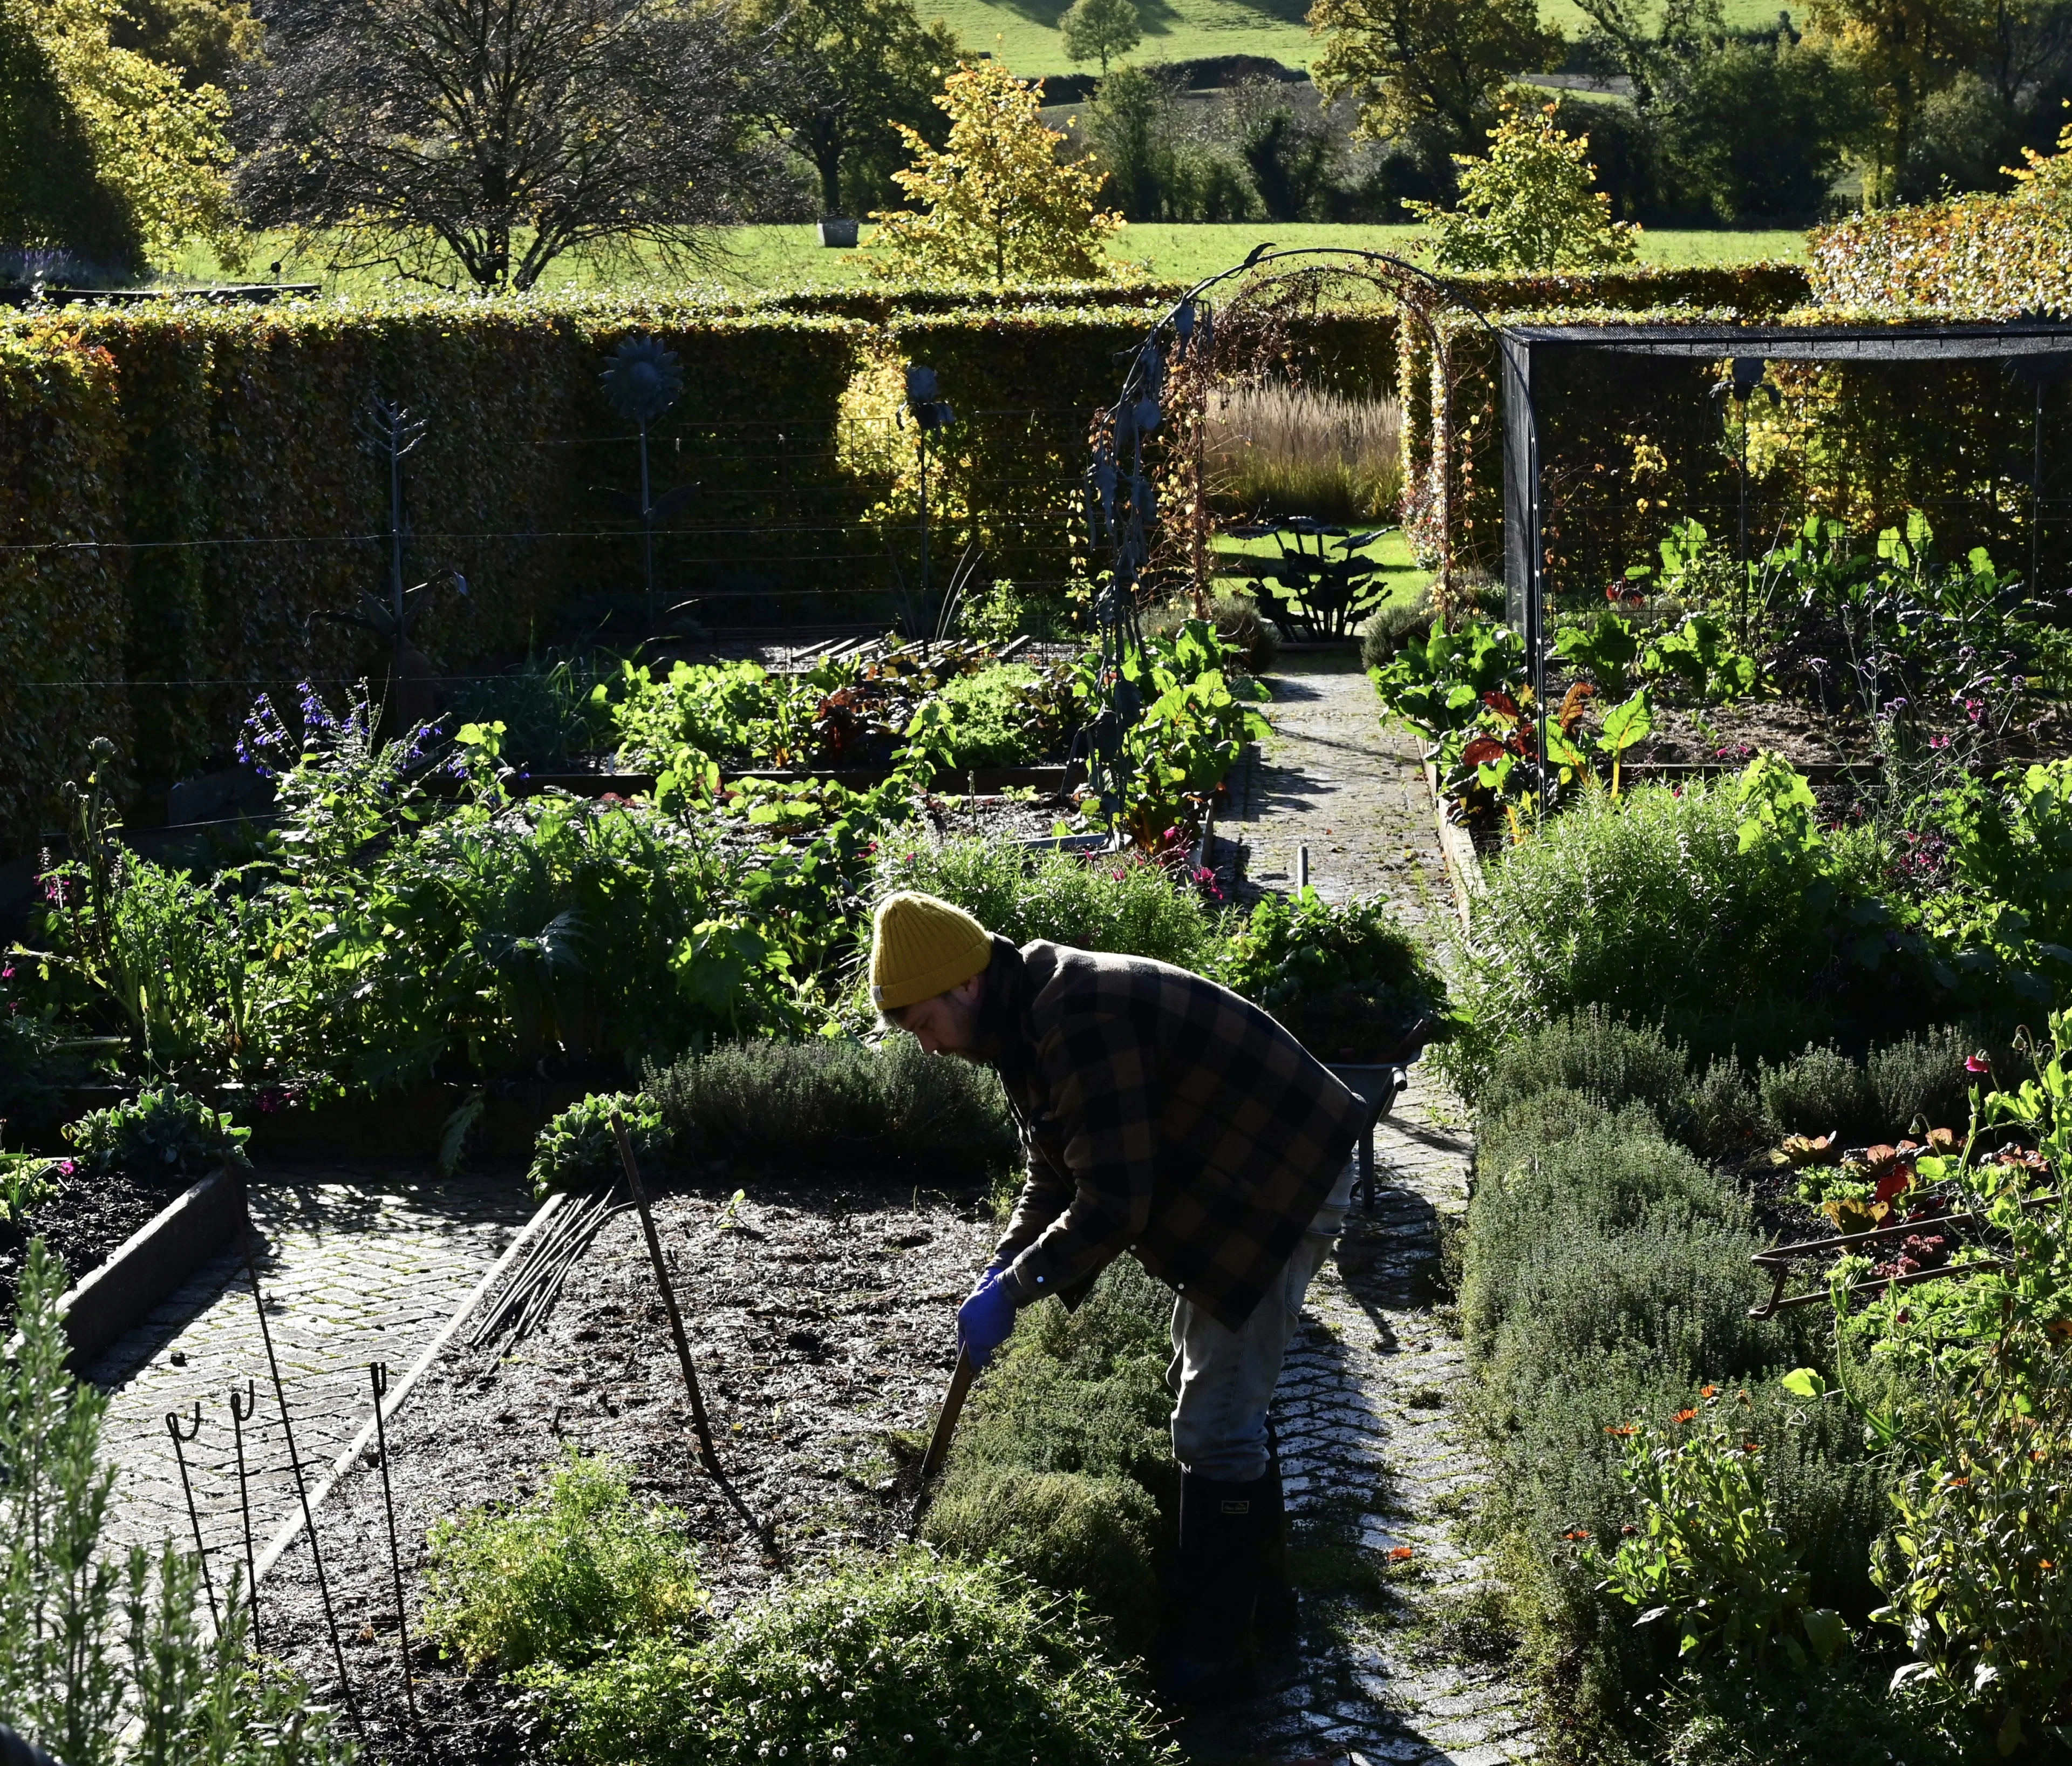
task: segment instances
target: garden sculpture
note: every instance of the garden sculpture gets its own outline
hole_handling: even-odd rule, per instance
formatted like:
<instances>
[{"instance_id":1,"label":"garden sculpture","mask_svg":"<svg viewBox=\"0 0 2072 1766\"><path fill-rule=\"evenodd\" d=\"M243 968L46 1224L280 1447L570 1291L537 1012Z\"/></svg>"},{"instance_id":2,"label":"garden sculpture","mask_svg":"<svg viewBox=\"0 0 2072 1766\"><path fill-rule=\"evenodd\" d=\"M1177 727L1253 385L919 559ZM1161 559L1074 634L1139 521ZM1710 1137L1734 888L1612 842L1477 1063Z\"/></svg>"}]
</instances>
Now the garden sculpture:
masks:
<instances>
[{"instance_id":1,"label":"garden sculpture","mask_svg":"<svg viewBox=\"0 0 2072 1766\"><path fill-rule=\"evenodd\" d=\"M639 487L637 496L606 488L599 493L623 513L639 520L641 525L643 594L649 635L656 631L653 540L656 523L676 512L695 495L699 487L694 484L681 485L658 497L652 493L650 466L650 427L675 405L680 398L684 381L678 356L651 335L623 340L599 376L606 400L617 414L637 426Z\"/></svg>"},{"instance_id":2,"label":"garden sculpture","mask_svg":"<svg viewBox=\"0 0 2072 1766\"><path fill-rule=\"evenodd\" d=\"M1351 1199L1350 1152L1369 1109L1266 1012L1215 983L1149 959L1088 953L1038 939L1018 949L948 902L902 891L877 909L871 961L872 1002L931 1054L955 1054L996 1068L1020 1126L1027 1158L1026 1179L1005 1237L957 1315L960 1357L981 1369L1012 1332L1017 1311L1052 1295L1075 1306L1105 1266L1125 1250L1174 1290L1172 1441L1182 1475L1179 1548L1168 1587L1170 1614L1153 1648L1159 1682L1168 1696L1194 1702L1231 1695L1244 1686L1255 1630L1268 1640L1293 1629L1294 1598L1285 1581L1283 1492L1266 1425L1268 1406L1308 1284L1331 1245Z\"/></svg>"}]
</instances>

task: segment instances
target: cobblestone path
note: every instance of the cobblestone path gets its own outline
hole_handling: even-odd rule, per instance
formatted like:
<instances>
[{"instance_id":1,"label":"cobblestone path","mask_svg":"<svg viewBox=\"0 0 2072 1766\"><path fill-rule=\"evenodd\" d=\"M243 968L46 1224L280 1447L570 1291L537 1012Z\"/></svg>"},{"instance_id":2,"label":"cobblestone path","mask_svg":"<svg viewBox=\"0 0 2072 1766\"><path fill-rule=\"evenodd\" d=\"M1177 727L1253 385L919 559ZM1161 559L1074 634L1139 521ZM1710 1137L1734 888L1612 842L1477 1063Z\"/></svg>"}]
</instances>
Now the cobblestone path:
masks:
<instances>
[{"instance_id":1,"label":"cobblestone path","mask_svg":"<svg viewBox=\"0 0 2072 1766\"><path fill-rule=\"evenodd\" d=\"M1246 876L1255 887L1285 891L1294 887L1299 848L1308 846L1311 885L1327 900L1386 892L1414 917L1451 899L1415 739L1400 731L1382 731L1375 695L1354 657L1319 652L1289 657L1268 680L1275 700L1265 709L1274 729L1261 754L1234 785L1237 822L1221 831L1246 847Z\"/></svg>"},{"instance_id":2,"label":"cobblestone path","mask_svg":"<svg viewBox=\"0 0 2072 1766\"><path fill-rule=\"evenodd\" d=\"M1300 1653L1265 1665L1266 1693L1248 1706L1190 1726L1187 1747L1201 1766L1304 1761L1494 1766L1535 1754L1526 1693L1507 1663L1509 1648L1484 1566L1462 1542L1485 1472L1461 1410L1468 1373L1439 1279L1439 1222L1464 1210L1472 1144L1460 1106L1429 1074L1413 1067L1412 1088L1376 1131L1377 1204L1371 1213L1356 1205L1335 1255L1313 1283L1302 1331L1291 1348L1274 1408L1291 1516L1291 1571L1305 1599ZM1413 918L1450 908L1434 819L1412 739L1379 730L1371 686L1347 659L1301 657L1273 680L1275 728L1228 834L1245 842L1250 882L1263 888L1292 888L1297 847L1309 845L1311 882L1326 899L1386 891Z\"/></svg>"},{"instance_id":3,"label":"cobblestone path","mask_svg":"<svg viewBox=\"0 0 2072 1766\"><path fill-rule=\"evenodd\" d=\"M265 1247L258 1267L300 1459L310 1480L319 1479L372 1412L368 1361L382 1359L398 1380L532 1212L516 1174L438 1179L434 1173L351 1168L262 1171L249 1191L252 1217ZM165 1414L201 1403L201 1433L184 1449L214 1575L222 1579L242 1552L228 1393L253 1381L258 1414L244 1426L256 1550L297 1508L290 1467L249 1283L234 1254L205 1267L87 1372L112 1397L105 1436L120 1469L110 1534L116 1542L154 1543L169 1532L184 1546L192 1538Z\"/></svg>"}]
</instances>

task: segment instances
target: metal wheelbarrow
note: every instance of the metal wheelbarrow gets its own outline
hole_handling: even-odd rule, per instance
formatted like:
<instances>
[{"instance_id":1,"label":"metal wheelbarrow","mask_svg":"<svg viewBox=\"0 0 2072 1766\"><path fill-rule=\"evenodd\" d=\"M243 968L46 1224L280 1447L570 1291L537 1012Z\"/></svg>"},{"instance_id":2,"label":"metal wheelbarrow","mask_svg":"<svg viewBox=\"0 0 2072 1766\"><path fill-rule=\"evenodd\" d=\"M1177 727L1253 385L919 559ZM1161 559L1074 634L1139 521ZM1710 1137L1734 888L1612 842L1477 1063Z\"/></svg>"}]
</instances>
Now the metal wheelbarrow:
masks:
<instances>
[{"instance_id":1,"label":"metal wheelbarrow","mask_svg":"<svg viewBox=\"0 0 2072 1766\"><path fill-rule=\"evenodd\" d=\"M1403 1041L1394 1055L1375 1063L1326 1064L1329 1071L1363 1100L1367 1107L1367 1122L1357 1142L1359 1174L1354 1195L1370 1212L1375 1207L1375 1129L1408 1085L1408 1069L1420 1056L1431 1027L1420 1023Z\"/></svg>"}]
</instances>

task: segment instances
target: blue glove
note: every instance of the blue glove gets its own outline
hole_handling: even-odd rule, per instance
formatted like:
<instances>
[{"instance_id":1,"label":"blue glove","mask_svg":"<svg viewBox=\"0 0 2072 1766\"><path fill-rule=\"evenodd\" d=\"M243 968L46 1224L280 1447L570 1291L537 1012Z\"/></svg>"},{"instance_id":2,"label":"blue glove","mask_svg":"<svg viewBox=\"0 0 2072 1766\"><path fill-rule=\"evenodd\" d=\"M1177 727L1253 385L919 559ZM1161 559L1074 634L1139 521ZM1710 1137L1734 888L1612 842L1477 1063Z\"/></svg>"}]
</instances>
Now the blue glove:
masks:
<instances>
[{"instance_id":1,"label":"blue glove","mask_svg":"<svg viewBox=\"0 0 2072 1766\"><path fill-rule=\"evenodd\" d=\"M1014 1302L1001 1285L999 1270L987 1270L969 1297L960 1307L957 1315L960 1347L976 1368L985 1368L994 1352L1012 1333L1015 1312Z\"/></svg>"}]
</instances>

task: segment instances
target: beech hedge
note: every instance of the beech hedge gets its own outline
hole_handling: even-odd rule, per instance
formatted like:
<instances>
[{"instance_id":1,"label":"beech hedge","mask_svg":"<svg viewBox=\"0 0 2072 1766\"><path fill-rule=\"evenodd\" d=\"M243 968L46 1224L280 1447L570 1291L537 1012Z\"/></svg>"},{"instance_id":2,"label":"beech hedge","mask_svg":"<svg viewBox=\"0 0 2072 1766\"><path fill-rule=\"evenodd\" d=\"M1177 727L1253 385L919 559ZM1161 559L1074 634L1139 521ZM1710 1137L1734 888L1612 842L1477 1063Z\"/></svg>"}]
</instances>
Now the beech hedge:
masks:
<instances>
[{"instance_id":1,"label":"beech hedge","mask_svg":"<svg viewBox=\"0 0 2072 1766\"><path fill-rule=\"evenodd\" d=\"M637 526L598 490L633 488L635 439L598 394L601 359L627 335L656 335L682 359L686 394L653 428L655 491L697 486L656 543L660 593L714 624L890 616L912 580L918 471L913 431L896 422L902 364L927 361L959 415L930 460L938 560L978 539L986 575L1058 586L1087 569L1079 502L1088 418L1115 395L1125 352L1179 292L1164 283L1014 290L870 288L734 303L696 292L220 306L195 298L0 315L0 855L28 850L60 821L62 782L84 775L87 741L111 736L138 801L224 754L253 697L305 678L347 683L379 665L368 636L335 619L388 582L386 471L362 434L372 401L387 397L426 419L425 440L406 463L407 582L431 582L416 638L439 670L461 674L594 628L601 609L639 589ZM1460 280L1462 295L1492 314L1587 297L1600 305L1738 303L1762 311L1803 297L1804 274L1790 266ZM1419 382L1420 355L1399 348L1394 315L1367 309L1310 315L1297 339L1311 373L1355 390ZM1474 546L1494 543L1477 500L1496 494L1486 474L1462 506Z\"/></svg>"}]
</instances>

